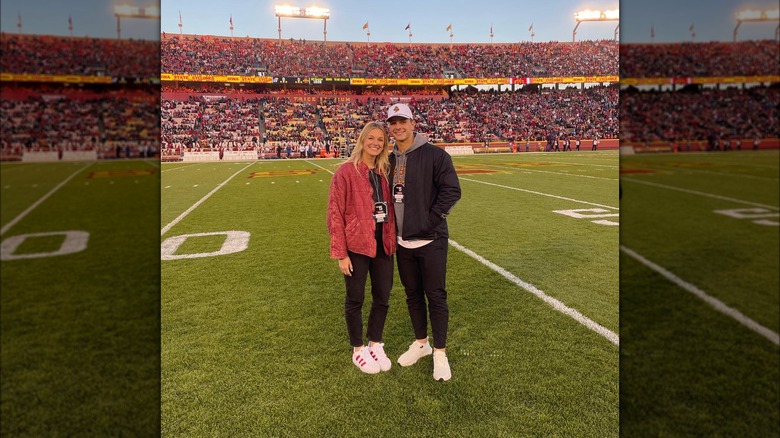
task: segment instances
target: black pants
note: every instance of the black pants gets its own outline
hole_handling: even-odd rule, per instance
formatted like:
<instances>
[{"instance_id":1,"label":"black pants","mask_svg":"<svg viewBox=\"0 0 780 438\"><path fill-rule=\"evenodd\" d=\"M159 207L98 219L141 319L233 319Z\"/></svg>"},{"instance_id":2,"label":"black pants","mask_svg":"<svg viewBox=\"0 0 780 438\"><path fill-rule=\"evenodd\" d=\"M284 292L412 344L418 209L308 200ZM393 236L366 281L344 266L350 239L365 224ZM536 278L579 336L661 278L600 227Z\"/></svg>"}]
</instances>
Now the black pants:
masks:
<instances>
[{"instance_id":1,"label":"black pants","mask_svg":"<svg viewBox=\"0 0 780 438\"><path fill-rule=\"evenodd\" d=\"M394 260L392 255L386 255L382 244L378 241L377 256L373 258L347 251L353 266L352 277L344 275L346 286L345 315L347 328L350 342L353 347L364 345L362 333L363 329L362 308L365 296L365 288L368 274L371 278L371 286L372 302L368 320L367 336L369 341L381 342L385 323L389 307L389 299L392 286L394 271Z\"/></svg>"},{"instance_id":2,"label":"black pants","mask_svg":"<svg viewBox=\"0 0 780 438\"><path fill-rule=\"evenodd\" d=\"M429 313L433 337L433 348L446 348L449 311L448 313L447 294L445 287L448 244L448 238L439 238L427 245L414 249L408 249L399 245L397 251L397 259L399 276L407 295L407 304L416 340L427 338L427 322Z\"/></svg>"}]
</instances>

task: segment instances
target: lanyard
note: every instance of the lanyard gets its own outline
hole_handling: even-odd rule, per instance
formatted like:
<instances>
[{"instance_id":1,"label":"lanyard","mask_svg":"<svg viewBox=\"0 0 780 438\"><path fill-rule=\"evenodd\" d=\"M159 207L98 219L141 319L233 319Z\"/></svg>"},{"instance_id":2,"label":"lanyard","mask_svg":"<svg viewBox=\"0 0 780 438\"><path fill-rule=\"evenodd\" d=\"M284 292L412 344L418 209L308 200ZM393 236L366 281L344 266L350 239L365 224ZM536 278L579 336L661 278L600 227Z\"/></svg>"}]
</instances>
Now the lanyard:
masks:
<instances>
[{"instance_id":1,"label":"lanyard","mask_svg":"<svg viewBox=\"0 0 780 438\"><path fill-rule=\"evenodd\" d=\"M374 189L375 202L383 202L383 194L381 182L381 177L374 172L373 170L369 169L369 179Z\"/></svg>"}]
</instances>

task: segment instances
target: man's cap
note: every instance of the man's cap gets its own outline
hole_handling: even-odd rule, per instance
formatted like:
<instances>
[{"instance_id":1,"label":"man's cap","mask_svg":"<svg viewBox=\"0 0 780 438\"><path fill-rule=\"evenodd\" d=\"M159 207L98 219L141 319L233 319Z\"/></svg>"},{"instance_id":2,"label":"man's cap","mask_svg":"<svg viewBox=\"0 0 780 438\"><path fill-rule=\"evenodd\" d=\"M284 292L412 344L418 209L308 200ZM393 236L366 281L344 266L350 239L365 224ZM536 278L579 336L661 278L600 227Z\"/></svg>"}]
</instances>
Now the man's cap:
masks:
<instances>
[{"instance_id":1,"label":"man's cap","mask_svg":"<svg viewBox=\"0 0 780 438\"><path fill-rule=\"evenodd\" d=\"M393 117L403 117L409 119L414 120L414 118L411 109L405 104L397 103L390 106L387 113L387 120Z\"/></svg>"}]
</instances>

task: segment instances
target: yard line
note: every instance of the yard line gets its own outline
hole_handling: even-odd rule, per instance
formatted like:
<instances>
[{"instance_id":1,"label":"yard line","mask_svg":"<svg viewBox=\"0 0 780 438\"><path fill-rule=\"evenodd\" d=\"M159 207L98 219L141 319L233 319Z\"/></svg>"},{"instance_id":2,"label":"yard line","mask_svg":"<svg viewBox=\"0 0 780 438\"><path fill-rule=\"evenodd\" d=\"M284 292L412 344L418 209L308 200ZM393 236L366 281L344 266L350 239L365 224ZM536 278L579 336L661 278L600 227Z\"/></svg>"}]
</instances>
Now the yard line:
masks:
<instances>
[{"instance_id":1,"label":"yard line","mask_svg":"<svg viewBox=\"0 0 780 438\"><path fill-rule=\"evenodd\" d=\"M162 228L161 232L161 236L183 219L191 212L227 183L234 177L255 163L250 163L250 164L241 169L232 175L206 195L172 221L172 222Z\"/></svg>"},{"instance_id":2,"label":"yard line","mask_svg":"<svg viewBox=\"0 0 780 438\"><path fill-rule=\"evenodd\" d=\"M153 159L145 159L141 161L143 161L151 166L156 169L159 169L160 165L160 162Z\"/></svg>"},{"instance_id":3,"label":"yard line","mask_svg":"<svg viewBox=\"0 0 780 438\"><path fill-rule=\"evenodd\" d=\"M619 168L619 165L610 165L596 164L577 162L568 162L551 160L550 162L554 163L565 164L570 164L586 166L600 167L615 168Z\"/></svg>"},{"instance_id":4,"label":"yard line","mask_svg":"<svg viewBox=\"0 0 780 438\"><path fill-rule=\"evenodd\" d=\"M769 340L775 344L780 346L780 335L754 321L737 310L730 307L721 301L709 295L694 285L683 280L674 274L623 245L620 245L620 250L649 268L657 272L675 284L698 297L722 313L733 318L745 326Z\"/></svg>"},{"instance_id":5,"label":"yard line","mask_svg":"<svg viewBox=\"0 0 780 438\"><path fill-rule=\"evenodd\" d=\"M460 177L459 179L493 186L519 191L525 192L538 195L545 196L568 201L606 208L617 210L620 208L584 201L578 200L570 198L529 190L492 183L476 180L468 178Z\"/></svg>"},{"instance_id":6,"label":"yard line","mask_svg":"<svg viewBox=\"0 0 780 438\"><path fill-rule=\"evenodd\" d=\"M583 315L577 310L567 306L559 300L548 295L533 285L522 280L510 272L486 259L449 238L449 244L473 258L492 270L498 273L511 282L536 296L551 306L557 311L569 316L589 329L604 337L614 344L619 346L619 336L615 333Z\"/></svg>"},{"instance_id":7,"label":"yard line","mask_svg":"<svg viewBox=\"0 0 780 438\"><path fill-rule=\"evenodd\" d=\"M658 164L651 164L651 167L656 167L668 170L672 170L681 174L690 174L701 173L708 174L731 177L765 180L772 181L778 181L778 178L757 176L735 173L711 171L699 169L685 168L678 167L674 166L665 166Z\"/></svg>"},{"instance_id":8,"label":"yard line","mask_svg":"<svg viewBox=\"0 0 780 438\"><path fill-rule=\"evenodd\" d=\"M623 177L621 180L663 188L706 197L738 203L755 206L777 210L780 210L780 207L762 204L714 194L688 189L656 183L648 182L628 177Z\"/></svg>"},{"instance_id":9,"label":"yard line","mask_svg":"<svg viewBox=\"0 0 780 438\"><path fill-rule=\"evenodd\" d=\"M78 174L94 163L90 162L72 174L46 194L34 203L24 211L15 218L5 225L0 230L0 235L4 234L10 228L21 220L34 209L43 202L50 196L58 190Z\"/></svg>"},{"instance_id":10,"label":"yard line","mask_svg":"<svg viewBox=\"0 0 780 438\"><path fill-rule=\"evenodd\" d=\"M184 165L180 166L170 169L161 170L161 172L165 172L169 171L176 170L183 168L188 167L199 164L207 164L203 162L199 162L197 163L193 163L188 165Z\"/></svg>"},{"instance_id":11,"label":"yard line","mask_svg":"<svg viewBox=\"0 0 780 438\"><path fill-rule=\"evenodd\" d=\"M530 169L523 167L517 167L507 166L495 165L480 163L480 165L491 167L495 167L516 170L524 171L541 173L545 173L568 176L572 176L586 178L599 179L613 181L619 181L619 178L610 178L594 176L587 175L583 175L561 172L557 172L540 170Z\"/></svg>"},{"instance_id":12,"label":"yard line","mask_svg":"<svg viewBox=\"0 0 780 438\"><path fill-rule=\"evenodd\" d=\"M315 163L311 162L307 160L303 160L306 162L322 169L332 174L330 175L332 175L335 173L330 170Z\"/></svg>"}]
</instances>

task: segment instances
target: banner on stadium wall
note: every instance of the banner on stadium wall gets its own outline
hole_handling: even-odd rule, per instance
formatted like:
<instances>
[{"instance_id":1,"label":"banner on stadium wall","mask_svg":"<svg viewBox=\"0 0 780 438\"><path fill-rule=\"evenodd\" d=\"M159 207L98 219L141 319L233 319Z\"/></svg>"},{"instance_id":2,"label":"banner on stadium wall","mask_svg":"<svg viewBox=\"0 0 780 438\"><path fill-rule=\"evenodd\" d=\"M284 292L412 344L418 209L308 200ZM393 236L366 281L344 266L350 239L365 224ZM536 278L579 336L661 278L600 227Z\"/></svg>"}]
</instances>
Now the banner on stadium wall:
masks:
<instances>
[{"instance_id":1,"label":"banner on stadium wall","mask_svg":"<svg viewBox=\"0 0 780 438\"><path fill-rule=\"evenodd\" d=\"M510 78L510 83L515 84L548 84L571 83L612 82L619 82L619 76L579 76L577 77L537 77L515 78Z\"/></svg>"},{"instance_id":2,"label":"banner on stadium wall","mask_svg":"<svg viewBox=\"0 0 780 438\"><path fill-rule=\"evenodd\" d=\"M112 78L103 76L60 75L27 74L0 73L0 81L36 82L78 83L103 83L105 84L112 83Z\"/></svg>"},{"instance_id":3,"label":"banner on stadium wall","mask_svg":"<svg viewBox=\"0 0 780 438\"><path fill-rule=\"evenodd\" d=\"M733 83L737 84L741 83L762 82L780 82L780 75L764 75L762 76L736 76L700 77L644 78L624 78L620 79L620 85L653 85L676 84L705 84L728 83Z\"/></svg>"},{"instance_id":4,"label":"banner on stadium wall","mask_svg":"<svg viewBox=\"0 0 780 438\"><path fill-rule=\"evenodd\" d=\"M457 79L451 78L407 78L403 79L387 78L352 78L350 84L355 86L376 85L391 85L414 86L439 85L443 86L452 85L501 85L510 84L510 78L461 78Z\"/></svg>"},{"instance_id":5,"label":"banner on stadium wall","mask_svg":"<svg viewBox=\"0 0 780 438\"><path fill-rule=\"evenodd\" d=\"M335 77L309 77L309 83L315 85L343 84L347 85L351 82L349 78Z\"/></svg>"},{"instance_id":6,"label":"banner on stadium wall","mask_svg":"<svg viewBox=\"0 0 780 438\"><path fill-rule=\"evenodd\" d=\"M232 83L263 83L267 84L272 83L274 78L270 76L249 76L227 75L211 75L189 74L183 74L161 73L161 81L168 81L203 82Z\"/></svg>"}]
</instances>

